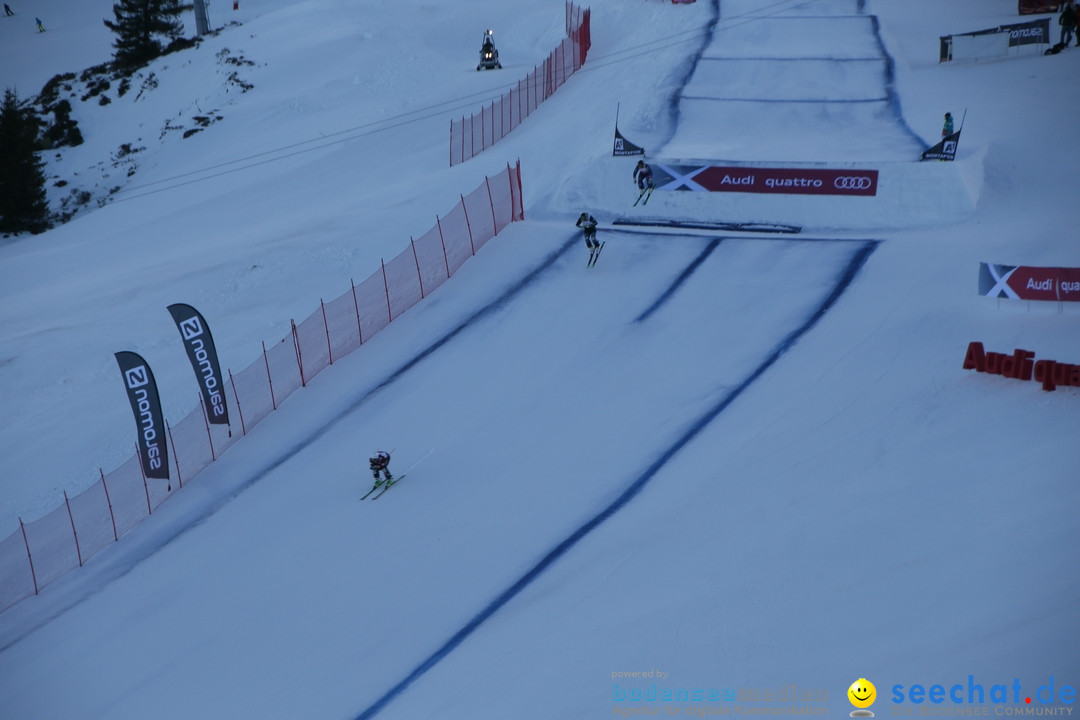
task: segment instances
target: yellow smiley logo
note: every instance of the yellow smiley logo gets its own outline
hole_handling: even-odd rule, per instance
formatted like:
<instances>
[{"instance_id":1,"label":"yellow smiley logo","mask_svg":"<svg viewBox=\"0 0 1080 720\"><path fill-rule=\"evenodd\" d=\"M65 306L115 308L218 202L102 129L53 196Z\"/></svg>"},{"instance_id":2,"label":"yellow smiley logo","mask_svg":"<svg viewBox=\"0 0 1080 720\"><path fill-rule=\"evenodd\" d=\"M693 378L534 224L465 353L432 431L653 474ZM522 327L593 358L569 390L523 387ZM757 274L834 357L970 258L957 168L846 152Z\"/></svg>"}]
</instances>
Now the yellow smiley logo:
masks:
<instances>
[{"instance_id":1,"label":"yellow smiley logo","mask_svg":"<svg viewBox=\"0 0 1080 720\"><path fill-rule=\"evenodd\" d=\"M872 683L864 678L860 678L849 687L848 692L849 701L857 708L867 708L873 704L876 698L876 688Z\"/></svg>"}]
</instances>

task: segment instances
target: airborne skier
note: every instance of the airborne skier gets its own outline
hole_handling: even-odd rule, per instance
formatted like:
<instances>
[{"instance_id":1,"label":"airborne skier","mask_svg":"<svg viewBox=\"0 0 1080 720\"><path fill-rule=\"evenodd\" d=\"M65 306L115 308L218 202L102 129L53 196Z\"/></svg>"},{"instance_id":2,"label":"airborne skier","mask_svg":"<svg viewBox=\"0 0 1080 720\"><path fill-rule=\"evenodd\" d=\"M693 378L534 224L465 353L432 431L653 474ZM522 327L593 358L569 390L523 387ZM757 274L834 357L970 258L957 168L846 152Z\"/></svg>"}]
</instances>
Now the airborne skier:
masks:
<instances>
[{"instance_id":1,"label":"airborne skier","mask_svg":"<svg viewBox=\"0 0 1080 720\"><path fill-rule=\"evenodd\" d=\"M584 238L587 248L591 251L599 247L599 244L596 239L596 233L597 223L596 219L587 212L582 212L576 223L577 227L582 229L584 234Z\"/></svg>"},{"instance_id":2,"label":"airborne skier","mask_svg":"<svg viewBox=\"0 0 1080 720\"><path fill-rule=\"evenodd\" d=\"M639 160L633 172L634 181L639 190L639 195L634 204L636 206L640 201L644 206L648 201L654 188L653 174L650 166L643 160Z\"/></svg>"}]
</instances>

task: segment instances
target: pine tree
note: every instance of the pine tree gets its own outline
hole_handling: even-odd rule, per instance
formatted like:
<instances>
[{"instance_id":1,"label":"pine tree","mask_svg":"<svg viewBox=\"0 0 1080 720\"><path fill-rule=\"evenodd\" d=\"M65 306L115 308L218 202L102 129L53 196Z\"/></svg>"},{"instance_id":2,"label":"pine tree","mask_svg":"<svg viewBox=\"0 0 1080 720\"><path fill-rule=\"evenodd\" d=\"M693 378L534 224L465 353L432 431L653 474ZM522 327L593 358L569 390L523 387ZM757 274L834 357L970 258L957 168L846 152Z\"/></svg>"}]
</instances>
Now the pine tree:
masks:
<instances>
[{"instance_id":1,"label":"pine tree","mask_svg":"<svg viewBox=\"0 0 1080 720\"><path fill-rule=\"evenodd\" d=\"M141 67L163 53L165 45L181 36L184 26L179 16L186 10L179 0L121 0L113 6L115 21L104 20L104 24L118 36L112 45L115 49L114 63L118 69L129 70ZM160 40L159 36L167 39L164 46Z\"/></svg>"},{"instance_id":2,"label":"pine tree","mask_svg":"<svg viewBox=\"0 0 1080 720\"><path fill-rule=\"evenodd\" d=\"M36 153L38 129L37 121L29 111L21 107L15 91L6 88L0 110L0 165L0 232L41 232L49 227L49 213L42 162Z\"/></svg>"}]
</instances>

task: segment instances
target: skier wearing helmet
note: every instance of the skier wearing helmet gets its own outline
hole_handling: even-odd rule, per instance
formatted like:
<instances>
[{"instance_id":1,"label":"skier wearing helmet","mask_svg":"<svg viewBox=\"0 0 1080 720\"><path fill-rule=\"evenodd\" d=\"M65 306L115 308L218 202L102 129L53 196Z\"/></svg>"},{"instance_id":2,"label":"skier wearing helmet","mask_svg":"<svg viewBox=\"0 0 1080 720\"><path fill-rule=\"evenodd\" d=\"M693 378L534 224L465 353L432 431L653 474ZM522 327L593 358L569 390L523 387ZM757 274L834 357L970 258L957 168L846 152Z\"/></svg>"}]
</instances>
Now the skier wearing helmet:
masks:
<instances>
[{"instance_id":1,"label":"skier wearing helmet","mask_svg":"<svg viewBox=\"0 0 1080 720\"><path fill-rule=\"evenodd\" d=\"M385 476L385 481L388 485L394 482L393 477L388 468L390 460L390 454L380 449L374 456L370 458L369 463L375 482L375 488L382 484L384 480L380 479L380 472Z\"/></svg>"}]
</instances>

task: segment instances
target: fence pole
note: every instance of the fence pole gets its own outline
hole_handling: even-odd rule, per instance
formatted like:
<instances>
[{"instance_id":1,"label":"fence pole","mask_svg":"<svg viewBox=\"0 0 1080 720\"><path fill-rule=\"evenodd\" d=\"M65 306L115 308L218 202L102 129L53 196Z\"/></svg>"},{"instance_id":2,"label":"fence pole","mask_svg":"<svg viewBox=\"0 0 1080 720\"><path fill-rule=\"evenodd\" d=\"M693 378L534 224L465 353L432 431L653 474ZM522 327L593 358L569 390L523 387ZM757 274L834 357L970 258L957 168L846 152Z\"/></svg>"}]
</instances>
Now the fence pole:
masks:
<instances>
[{"instance_id":1,"label":"fence pole","mask_svg":"<svg viewBox=\"0 0 1080 720\"><path fill-rule=\"evenodd\" d=\"M20 516L19 518L20 528L22 532L30 566L34 588L35 595L39 594L39 590L36 578L36 573L32 559L32 555L28 541L25 526Z\"/></svg>"},{"instance_id":2,"label":"fence pole","mask_svg":"<svg viewBox=\"0 0 1080 720\"><path fill-rule=\"evenodd\" d=\"M63 493L72 529L77 551L77 555L80 567L83 567L83 561L81 555L81 550L74 521L69 499L65 490Z\"/></svg>"},{"instance_id":3,"label":"fence pole","mask_svg":"<svg viewBox=\"0 0 1080 720\"><path fill-rule=\"evenodd\" d=\"M520 221L525 221L524 213L523 194L520 169L520 159L517 159L515 171L510 179L511 189L511 195L513 207L511 208L512 218L516 215L516 219ZM514 204L515 192L513 191L516 187L516 204Z\"/></svg>"},{"instance_id":4,"label":"fence pole","mask_svg":"<svg viewBox=\"0 0 1080 720\"><path fill-rule=\"evenodd\" d=\"M388 288L388 283L386 274L385 263L383 259L381 259L381 265L384 284L384 288L386 297L388 314L388 322L392 322L393 316L390 304L390 300Z\"/></svg>"},{"instance_id":5,"label":"fence pole","mask_svg":"<svg viewBox=\"0 0 1080 720\"><path fill-rule=\"evenodd\" d=\"M181 488L183 487L179 461L179 457L171 429L171 427L166 419L166 427L170 445L172 446L172 450L179 486ZM171 481L169 481L167 485L167 491L171 493ZM144 484L146 484L146 478L145 471L143 471ZM148 498L148 506L149 504L149 496Z\"/></svg>"},{"instance_id":6,"label":"fence pole","mask_svg":"<svg viewBox=\"0 0 1080 720\"><path fill-rule=\"evenodd\" d=\"M565 59L564 43L560 43L560 45L556 47L554 54L556 67L555 68L555 83L554 87L556 91L561 86L564 73L564 68L563 64Z\"/></svg>"},{"instance_id":7,"label":"fence pole","mask_svg":"<svg viewBox=\"0 0 1080 720\"><path fill-rule=\"evenodd\" d=\"M362 346L363 343L363 337L357 297L356 298L355 284L352 278L350 278L350 283L352 295L354 302L354 308L356 315L359 341Z\"/></svg>"},{"instance_id":8,"label":"fence pole","mask_svg":"<svg viewBox=\"0 0 1080 720\"><path fill-rule=\"evenodd\" d=\"M204 424L208 437L208 441L211 451L211 457L212 461L216 461L216 454L214 448L210 425L206 408L201 393L198 398L199 400L199 405L204 418Z\"/></svg>"},{"instance_id":9,"label":"fence pole","mask_svg":"<svg viewBox=\"0 0 1080 720\"><path fill-rule=\"evenodd\" d=\"M302 387L306 387L306 381L303 368L301 351L299 343L297 330L294 319L290 318L291 333L294 344L294 348L302 383Z\"/></svg>"},{"instance_id":10,"label":"fence pole","mask_svg":"<svg viewBox=\"0 0 1080 720\"><path fill-rule=\"evenodd\" d=\"M470 244L471 254L475 256L475 246L473 241L473 237L467 211L463 196L459 195L461 198L461 204L465 217L470 239Z\"/></svg>"},{"instance_id":11,"label":"fence pole","mask_svg":"<svg viewBox=\"0 0 1080 720\"><path fill-rule=\"evenodd\" d=\"M141 455L139 465L144 485L144 490L146 498L148 511L148 515L152 514L151 502L150 501L146 474L141 461ZM171 438L171 431L169 428L168 422L166 419L166 426ZM136 454L140 453L138 446L136 443ZM174 462L175 460L175 445L174 447Z\"/></svg>"},{"instance_id":12,"label":"fence pole","mask_svg":"<svg viewBox=\"0 0 1080 720\"><path fill-rule=\"evenodd\" d=\"M106 479L102 470L99 466L99 472L106 497L107 503L109 509L111 521L114 533L114 541L118 541L118 535L113 507L107 487Z\"/></svg>"},{"instance_id":13,"label":"fence pole","mask_svg":"<svg viewBox=\"0 0 1080 720\"><path fill-rule=\"evenodd\" d=\"M262 341L262 346L265 366L267 371L268 383L270 391L273 409L276 410L276 400L273 388L272 377L268 362L268 356L264 341Z\"/></svg>"},{"instance_id":14,"label":"fence pole","mask_svg":"<svg viewBox=\"0 0 1080 720\"><path fill-rule=\"evenodd\" d=\"M324 323L324 327L326 332L327 343L329 359L329 364L332 365L334 360L329 331L327 318L324 304L322 298L320 298L320 306L321 306Z\"/></svg>"},{"instance_id":15,"label":"fence pole","mask_svg":"<svg viewBox=\"0 0 1080 720\"><path fill-rule=\"evenodd\" d=\"M422 276L420 268L414 240L410 235L410 245L411 245L417 270L418 279L420 287L422 300L425 296ZM439 220L437 215L437 225Z\"/></svg>"},{"instance_id":16,"label":"fence pole","mask_svg":"<svg viewBox=\"0 0 1080 720\"><path fill-rule=\"evenodd\" d=\"M440 242L442 246L444 253L444 259L446 266L447 275L447 279L449 279L451 274L449 266L448 257L444 238L443 233L441 227L441 222L437 215L437 226L439 231L440 237Z\"/></svg>"},{"instance_id":17,"label":"fence pole","mask_svg":"<svg viewBox=\"0 0 1080 720\"><path fill-rule=\"evenodd\" d=\"M229 369L228 371L231 385L234 392L234 397L236 401L237 410L240 417L242 429L242 435L246 435L246 424L244 419L241 405L239 399L234 377Z\"/></svg>"},{"instance_id":18,"label":"fence pole","mask_svg":"<svg viewBox=\"0 0 1080 720\"><path fill-rule=\"evenodd\" d=\"M489 178L485 175L485 185L489 199L489 204L491 208L493 224L493 235L498 235L499 230L494 207L493 198L490 187Z\"/></svg>"}]
</instances>

